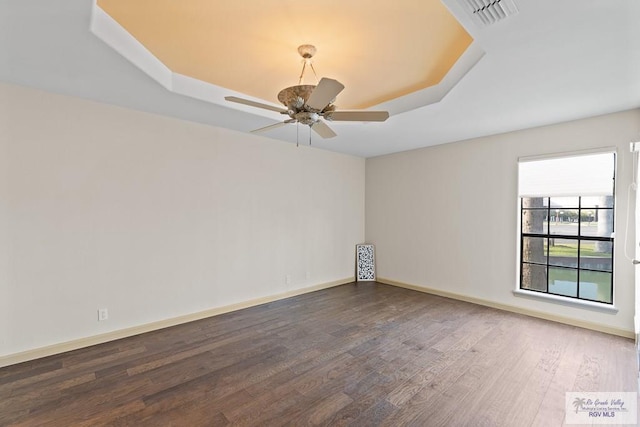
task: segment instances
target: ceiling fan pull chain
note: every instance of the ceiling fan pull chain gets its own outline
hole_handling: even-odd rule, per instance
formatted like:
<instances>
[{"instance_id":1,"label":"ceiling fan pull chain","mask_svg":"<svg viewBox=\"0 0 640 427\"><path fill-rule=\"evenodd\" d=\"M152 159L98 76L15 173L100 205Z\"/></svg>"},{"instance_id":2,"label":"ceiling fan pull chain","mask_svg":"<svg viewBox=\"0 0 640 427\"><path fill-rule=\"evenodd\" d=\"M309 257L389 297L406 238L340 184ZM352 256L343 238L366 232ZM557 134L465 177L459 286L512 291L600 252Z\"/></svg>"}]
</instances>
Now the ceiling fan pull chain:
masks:
<instances>
[{"instance_id":1,"label":"ceiling fan pull chain","mask_svg":"<svg viewBox=\"0 0 640 427\"><path fill-rule=\"evenodd\" d=\"M299 123L296 122L296 147L299 147Z\"/></svg>"}]
</instances>

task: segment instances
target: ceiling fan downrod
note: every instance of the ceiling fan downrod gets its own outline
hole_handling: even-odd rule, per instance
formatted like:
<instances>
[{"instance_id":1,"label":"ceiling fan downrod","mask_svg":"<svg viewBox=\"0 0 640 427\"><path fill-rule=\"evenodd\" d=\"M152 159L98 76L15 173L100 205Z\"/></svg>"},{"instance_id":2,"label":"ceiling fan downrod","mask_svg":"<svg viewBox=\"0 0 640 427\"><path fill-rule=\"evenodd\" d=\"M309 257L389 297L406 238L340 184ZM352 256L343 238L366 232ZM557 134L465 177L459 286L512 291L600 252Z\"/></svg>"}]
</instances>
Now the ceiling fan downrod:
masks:
<instances>
[{"instance_id":1,"label":"ceiling fan downrod","mask_svg":"<svg viewBox=\"0 0 640 427\"><path fill-rule=\"evenodd\" d=\"M302 83L307 64L313 71L317 84L318 80L317 74L313 66L312 58L315 54L317 50L316 50L315 46L309 44L305 44L298 47L298 52L303 59L303 64L300 76L299 77L298 86Z\"/></svg>"}]
</instances>

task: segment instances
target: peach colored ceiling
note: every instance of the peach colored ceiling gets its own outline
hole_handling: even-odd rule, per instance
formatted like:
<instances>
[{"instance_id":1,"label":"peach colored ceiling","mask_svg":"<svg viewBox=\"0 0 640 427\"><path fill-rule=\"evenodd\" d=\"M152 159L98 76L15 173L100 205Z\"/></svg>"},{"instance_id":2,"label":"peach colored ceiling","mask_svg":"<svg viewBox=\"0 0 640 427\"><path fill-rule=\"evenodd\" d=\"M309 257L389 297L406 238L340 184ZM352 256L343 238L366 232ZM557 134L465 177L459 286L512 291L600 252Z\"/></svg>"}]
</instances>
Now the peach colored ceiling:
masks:
<instances>
[{"instance_id":1,"label":"peach colored ceiling","mask_svg":"<svg viewBox=\"0 0 640 427\"><path fill-rule=\"evenodd\" d=\"M271 102L277 103L277 94L281 88L297 84L302 63L296 47L301 44L314 44L318 51L313 61L318 77L330 77L341 81L346 87L335 103L340 108L365 108L437 84L472 42L469 35L439 0L396 0L392 2L377 0L358 1L328 0L318 2L246 0L236 1L192 0L98 0L98 6L112 17L172 71ZM316 84L313 73L306 73L305 84Z\"/></svg>"}]
</instances>

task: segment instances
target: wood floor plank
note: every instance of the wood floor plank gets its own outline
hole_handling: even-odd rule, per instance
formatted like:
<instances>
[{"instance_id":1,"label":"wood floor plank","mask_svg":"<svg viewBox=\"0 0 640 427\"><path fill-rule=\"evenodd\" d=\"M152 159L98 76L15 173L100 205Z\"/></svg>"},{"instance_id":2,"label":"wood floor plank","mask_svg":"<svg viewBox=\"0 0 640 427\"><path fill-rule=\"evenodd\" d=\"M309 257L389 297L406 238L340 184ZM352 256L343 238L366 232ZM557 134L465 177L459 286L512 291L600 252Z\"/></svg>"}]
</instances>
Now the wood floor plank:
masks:
<instances>
[{"instance_id":1,"label":"wood floor plank","mask_svg":"<svg viewBox=\"0 0 640 427\"><path fill-rule=\"evenodd\" d=\"M505 322L495 327L472 347L470 352L462 357L446 371L432 380L420 393L427 397L427 402L421 405L420 410L415 412L416 421L427 418L431 425L463 425L469 423L470 418L477 422L477 414L481 412L490 395L493 384L499 382L507 369L520 358L525 349L514 345L519 336L518 329L513 322Z\"/></svg>"},{"instance_id":2,"label":"wood floor plank","mask_svg":"<svg viewBox=\"0 0 640 427\"><path fill-rule=\"evenodd\" d=\"M564 421L564 396L567 391L637 391L635 346L631 340L372 282L361 282L331 288L71 352L0 369L0 425L45 426L289 426L312 425L349 426L477 426L562 425Z\"/></svg>"},{"instance_id":3,"label":"wood floor plank","mask_svg":"<svg viewBox=\"0 0 640 427\"><path fill-rule=\"evenodd\" d=\"M371 372L370 374L359 380L350 381L344 388L344 393L352 399L352 403L346 406L334 414L329 421L330 425L335 426L347 426L353 423L368 410L373 406L384 399L386 392L385 390L390 388L389 386L390 380L376 372Z\"/></svg>"},{"instance_id":4,"label":"wood floor plank","mask_svg":"<svg viewBox=\"0 0 640 427\"><path fill-rule=\"evenodd\" d=\"M351 398L343 393L339 392L340 393L331 394L321 400L317 401L297 417L293 417L286 420L286 423L294 426L307 425L322 425L338 411L352 402Z\"/></svg>"}]
</instances>

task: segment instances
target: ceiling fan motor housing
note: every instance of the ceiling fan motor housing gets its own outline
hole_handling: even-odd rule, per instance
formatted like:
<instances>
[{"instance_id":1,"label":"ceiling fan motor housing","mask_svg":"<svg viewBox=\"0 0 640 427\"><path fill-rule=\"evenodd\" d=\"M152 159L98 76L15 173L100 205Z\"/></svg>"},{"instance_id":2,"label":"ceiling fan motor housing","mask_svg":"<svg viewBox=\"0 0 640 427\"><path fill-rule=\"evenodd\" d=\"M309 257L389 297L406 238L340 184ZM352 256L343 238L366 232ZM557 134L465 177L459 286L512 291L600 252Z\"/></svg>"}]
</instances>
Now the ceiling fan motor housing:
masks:
<instances>
[{"instance_id":1,"label":"ceiling fan motor housing","mask_svg":"<svg viewBox=\"0 0 640 427\"><path fill-rule=\"evenodd\" d=\"M292 119L296 119L299 123L307 125L312 125L318 121L323 112L314 110L307 105L307 102L311 94L316 87L315 85L297 85L286 88L279 92L278 99L288 109L287 113ZM336 108L331 104L326 107L332 111Z\"/></svg>"},{"instance_id":2,"label":"ceiling fan motor housing","mask_svg":"<svg viewBox=\"0 0 640 427\"><path fill-rule=\"evenodd\" d=\"M296 108L301 108L308 100L316 85L297 85L295 86L288 87L282 90L278 94L278 99L282 104L291 109L299 103L299 99L302 99L302 105Z\"/></svg>"}]
</instances>

